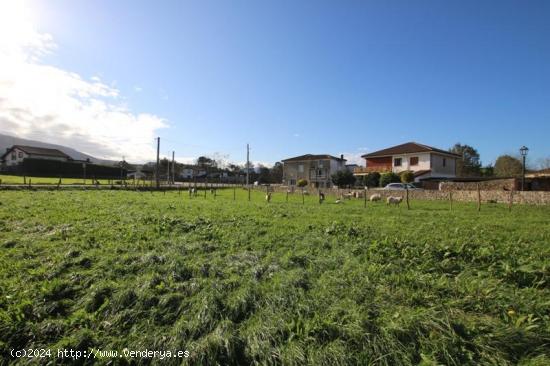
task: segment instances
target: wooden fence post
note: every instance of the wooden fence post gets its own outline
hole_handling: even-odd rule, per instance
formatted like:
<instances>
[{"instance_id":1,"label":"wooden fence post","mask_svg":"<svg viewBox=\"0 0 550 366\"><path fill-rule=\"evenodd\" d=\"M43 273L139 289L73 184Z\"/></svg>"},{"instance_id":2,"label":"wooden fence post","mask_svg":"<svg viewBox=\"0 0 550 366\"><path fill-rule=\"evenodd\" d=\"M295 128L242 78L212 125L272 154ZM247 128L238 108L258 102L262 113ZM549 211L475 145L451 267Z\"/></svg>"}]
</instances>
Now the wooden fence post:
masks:
<instances>
[{"instance_id":1,"label":"wooden fence post","mask_svg":"<svg viewBox=\"0 0 550 366\"><path fill-rule=\"evenodd\" d=\"M452 212L453 208L453 202L452 191L449 192L450 209Z\"/></svg>"},{"instance_id":2,"label":"wooden fence post","mask_svg":"<svg viewBox=\"0 0 550 366\"><path fill-rule=\"evenodd\" d=\"M514 191L513 188L510 192L509 199L509 203L508 207L510 213L511 212L513 203L513 195Z\"/></svg>"},{"instance_id":3,"label":"wooden fence post","mask_svg":"<svg viewBox=\"0 0 550 366\"><path fill-rule=\"evenodd\" d=\"M407 209L410 210L409 197L409 190L407 185L406 188L406 199Z\"/></svg>"},{"instance_id":4,"label":"wooden fence post","mask_svg":"<svg viewBox=\"0 0 550 366\"><path fill-rule=\"evenodd\" d=\"M252 200L251 199L251 190L250 185L247 186L248 190L248 201Z\"/></svg>"},{"instance_id":5,"label":"wooden fence post","mask_svg":"<svg viewBox=\"0 0 550 366\"><path fill-rule=\"evenodd\" d=\"M304 191L303 187L302 190L302 194L301 192L302 196L302 200L303 206L305 204Z\"/></svg>"},{"instance_id":6,"label":"wooden fence post","mask_svg":"<svg viewBox=\"0 0 550 366\"><path fill-rule=\"evenodd\" d=\"M233 199L235 202L236 198L236 185L233 185Z\"/></svg>"},{"instance_id":7,"label":"wooden fence post","mask_svg":"<svg viewBox=\"0 0 550 366\"><path fill-rule=\"evenodd\" d=\"M287 188L286 193L286 201L288 204L288 198L289 192Z\"/></svg>"},{"instance_id":8,"label":"wooden fence post","mask_svg":"<svg viewBox=\"0 0 550 366\"><path fill-rule=\"evenodd\" d=\"M480 186L478 182L477 184L477 188L478 204L478 213L481 209L481 195Z\"/></svg>"},{"instance_id":9,"label":"wooden fence post","mask_svg":"<svg viewBox=\"0 0 550 366\"><path fill-rule=\"evenodd\" d=\"M364 192L364 208L368 207L367 206L367 187L365 187Z\"/></svg>"},{"instance_id":10,"label":"wooden fence post","mask_svg":"<svg viewBox=\"0 0 550 366\"><path fill-rule=\"evenodd\" d=\"M32 182L31 183L32 179L30 177L29 179L29 183L28 184L29 188L31 188Z\"/></svg>"},{"instance_id":11,"label":"wooden fence post","mask_svg":"<svg viewBox=\"0 0 550 366\"><path fill-rule=\"evenodd\" d=\"M26 181L26 177L24 174L23 178L24 182L22 183L26 185L27 184Z\"/></svg>"}]
</instances>

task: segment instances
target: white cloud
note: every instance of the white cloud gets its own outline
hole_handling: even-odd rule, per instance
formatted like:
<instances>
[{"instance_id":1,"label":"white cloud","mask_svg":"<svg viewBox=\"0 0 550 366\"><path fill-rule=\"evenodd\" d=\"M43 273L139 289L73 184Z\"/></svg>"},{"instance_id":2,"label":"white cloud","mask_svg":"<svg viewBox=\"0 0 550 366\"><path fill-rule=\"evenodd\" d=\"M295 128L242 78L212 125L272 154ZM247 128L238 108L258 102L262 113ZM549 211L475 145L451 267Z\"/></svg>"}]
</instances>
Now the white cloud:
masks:
<instances>
[{"instance_id":1,"label":"white cloud","mask_svg":"<svg viewBox=\"0 0 550 366\"><path fill-rule=\"evenodd\" d=\"M365 165L365 159L360 156L365 154L363 153L365 152L343 152L344 158L347 159L346 164L357 164L363 166Z\"/></svg>"},{"instance_id":2,"label":"white cloud","mask_svg":"<svg viewBox=\"0 0 550 366\"><path fill-rule=\"evenodd\" d=\"M23 138L27 138L65 145L101 158L118 159L124 155L128 161L146 161L155 156L154 138L158 129L167 127L166 121L156 115L145 113L135 113L128 109L121 99L119 90L106 84L96 75L87 80L75 73L42 63L40 57L56 48L52 36L38 32L23 18L16 22L3 23L6 12L15 12L9 5L6 10L0 7L0 37L0 132ZM16 27L16 37L12 37L14 30L9 26Z\"/></svg>"}]
</instances>

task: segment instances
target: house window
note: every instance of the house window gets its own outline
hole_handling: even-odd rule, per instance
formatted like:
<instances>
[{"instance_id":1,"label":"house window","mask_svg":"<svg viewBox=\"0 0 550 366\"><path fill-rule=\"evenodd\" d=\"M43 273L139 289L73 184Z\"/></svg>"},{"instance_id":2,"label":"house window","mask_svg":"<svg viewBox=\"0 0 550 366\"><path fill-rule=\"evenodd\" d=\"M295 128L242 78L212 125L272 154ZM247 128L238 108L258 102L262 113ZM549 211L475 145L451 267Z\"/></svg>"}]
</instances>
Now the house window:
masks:
<instances>
[{"instance_id":1,"label":"house window","mask_svg":"<svg viewBox=\"0 0 550 366\"><path fill-rule=\"evenodd\" d=\"M290 185L292 186L296 185L296 180L295 179L291 179L290 181Z\"/></svg>"},{"instance_id":2,"label":"house window","mask_svg":"<svg viewBox=\"0 0 550 366\"><path fill-rule=\"evenodd\" d=\"M324 175L323 174L323 170L322 169L318 169L317 171L317 175L320 176Z\"/></svg>"},{"instance_id":3,"label":"house window","mask_svg":"<svg viewBox=\"0 0 550 366\"><path fill-rule=\"evenodd\" d=\"M442 166L445 167L446 165L446 158L443 158L442 162Z\"/></svg>"},{"instance_id":4,"label":"house window","mask_svg":"<svg viewBox=\"0 0 550 366\"><path fill-rule=\"evenodd\" d=\"M19 158L23 158L23 152L19 152L18 155Z\"/></svg>"},{"instance_id":5,"label":"house window","mask_svg":"<svg viewBox=\"0 0 550 366\"><path fill-rule=\"evenodd\" d=\"M410 165L413 166L414 166L418 165L419 159L418 157L411 157L410 160Z\"/></svg>"},{"instance_id":6,"label":"house window","mask_svg":"<svg viewBox=\"0 0 550 366\"><path fill-rule=\"evenodd\" d=\"M394 166L397 167L401 166L402 164L402 158L395 158L394 161Z\"/></svg>"},{"instance_id":7,"label":"house window","mask_svg":"<svg viewBox=\"0 0 550 366\"><path fill-rule=\"evenodd\" d=\"M18 159L16 158L16 154L14 151L11 155L11 159L14 160Z\"/></svg>"},{"instance_id":8,"label":"house window","mask_svg":"<svg viewBox=\"0 0 550 366\"><path fill-rule=\"evenodd\" d=\"M304 171L304 167L301 163L299 166L298 164L298 172L303 173Z\"/></svg>"}]
</instances>

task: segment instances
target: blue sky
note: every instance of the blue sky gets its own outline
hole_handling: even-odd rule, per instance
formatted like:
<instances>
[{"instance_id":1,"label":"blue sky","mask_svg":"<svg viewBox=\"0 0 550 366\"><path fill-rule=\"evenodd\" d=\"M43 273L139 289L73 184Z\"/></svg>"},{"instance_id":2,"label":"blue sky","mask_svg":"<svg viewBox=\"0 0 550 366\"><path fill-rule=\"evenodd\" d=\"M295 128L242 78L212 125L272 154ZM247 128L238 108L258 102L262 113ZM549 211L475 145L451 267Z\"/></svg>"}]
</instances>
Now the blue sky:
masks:
<instances>
[{"instance_id":1,"label":"blue sky","mask_svg":"<svg viewBox=\"0 0 550 366\"><path fill-rule=\"evenodd\" d=\"M550 154L550 1L129 1L100 1L37 0L29 2L37 31L52 34L56 49L42 57L40 63L75 73L86 79L94 76L118 91L117 102L134 114L151 114L163 120L166 126L150 132L162 137L161 151L166 154L175 149L177 157L192 157L217 152L228 155L231 161L244 161L246 142L251 144L253 161L270 162L305 153L343 153L350 157L408 141L416 141L445 149L457 142L470 144L479 150L483 163L492 162L500 153L516 154L520 146L528 145L532 162Z\"/></svg>"}]
</instances>

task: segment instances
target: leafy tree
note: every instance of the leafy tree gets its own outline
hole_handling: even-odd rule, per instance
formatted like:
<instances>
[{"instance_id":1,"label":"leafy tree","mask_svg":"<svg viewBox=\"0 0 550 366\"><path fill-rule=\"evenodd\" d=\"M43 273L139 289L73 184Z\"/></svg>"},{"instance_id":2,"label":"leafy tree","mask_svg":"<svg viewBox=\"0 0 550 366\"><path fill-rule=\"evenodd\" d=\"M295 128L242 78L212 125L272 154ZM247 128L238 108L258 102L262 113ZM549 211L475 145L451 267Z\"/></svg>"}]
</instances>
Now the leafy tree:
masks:
<instances>
[{"instance_id":1,"label":"leafy tree","mask_svg":"<svg viewBox=\"0 0 550 366\"><path fill-rule=\"evenodd\" d=\"M492 164L490 164L482 168L481 169L481 175L485 177L489 177L494 176L494 168Z\"/></svg>"},{"instance_id":2,"label":"leafy tree","mask_svg":"<svg viewBox=\"0 0 550 366\"><path fill-rule=\"evenodd\" d=\"M400 176L401 182L406 183L410 183L414 182L414 174L412 171L408 171L408 170L400 173Z\"/></svg>"},{"instance_id":3,"label":"leafy tree","mask_svg":"<svg viewBox=\"0 0 550 366\"><path fill-rule=\"evenodd\" d=\"M338 186L339 187L351 186L355 183L356 179L356 178L351 171L347 170L341 170L331 175L331 179L334 185Z\"/></svg>"},{"instance_id":4,"label":"leafy tree","mask_svg":"<svg viewBox=\"0 0 550 366\"><path fill-rule=\"evenodd\" d=\"M308 185L308 181L304 179L299 179L297 183L297 186L300 187L304 187Z\"/></svg>"},{"instance_id":5,"label":"leafy tree","mask_svg":"<svg viewBox=\"0 0 550 366\"><path fill-rule=\"evenodd\" d=\"M197 159L196 163L198 166L207 170L209 170L209 168L216 167L217 165L215 160L211 158L205 156L201 156Z\"/></svg>"},{"instance_id":6,"label":"leafy tree","mask_svg":"<svg viewBox=\"0 0 550 366\"><path fill-rule=\"evenodd\" d=\"M270 183L270 169L260 164L258 166L258 171L259 171L258 175L257 180L259 183L264 184Z\"/></svg>"},{"instance_id":7,"label":"leafy tree","mask_svg":"<svg viewBox=\"0 0 550 366\"><path fill-rule=\"evenodd\" d=\"M508 155L503 155L498 157L495 163L494 170L495 175L502 177L518 176L522 174L522 162L518 158Z\"/></svg>"},{"instance_id":8,"label":"leafy tree","mask_svg":"<svg viewBox=\"0 0 550 366\"><path fill-rule=\"evenodd\" d=\"M448 150L451 152L460 155L463 159L457 159L456 164L456 171L458 176L479 176L481 172L481 167L480 156L477 150L471 146L464 144L456 143L453 147Z\"/></svg>"},{"instance_id":9,"label":"leafy tree","mask_svg":"<svg viewBox=\"0 0 550 366\"><path fill-rule=\"evenodd\" d=\"M387 172L389 173L383 173L380 178L380 186L383 187L390 183L397 183L401 182L401 180L400 176L395 173L391 172Z\"/></svg>"},{"instance_id":10,"label":"leafy tree","mask_svg":"<svg viewBox=\"0 0 550 366\"><path fill-rule=\"evenodd\" d=\"M378 187L380 183L380 178L381 176L379 172L372 172L367 175L365 179L365 182L368 187Z\"/></svg>"},{"instance_id":11,"label":"leafy tree","mask_svg":"<svg viewBox=\"0 0 550 366\"><path fill-rule=\"evenodd\" d=\"M282 183L283 173L283 164L280 162L276 162L270 171L270 179L271 183Z\"/></svg>"}]
</instances>

